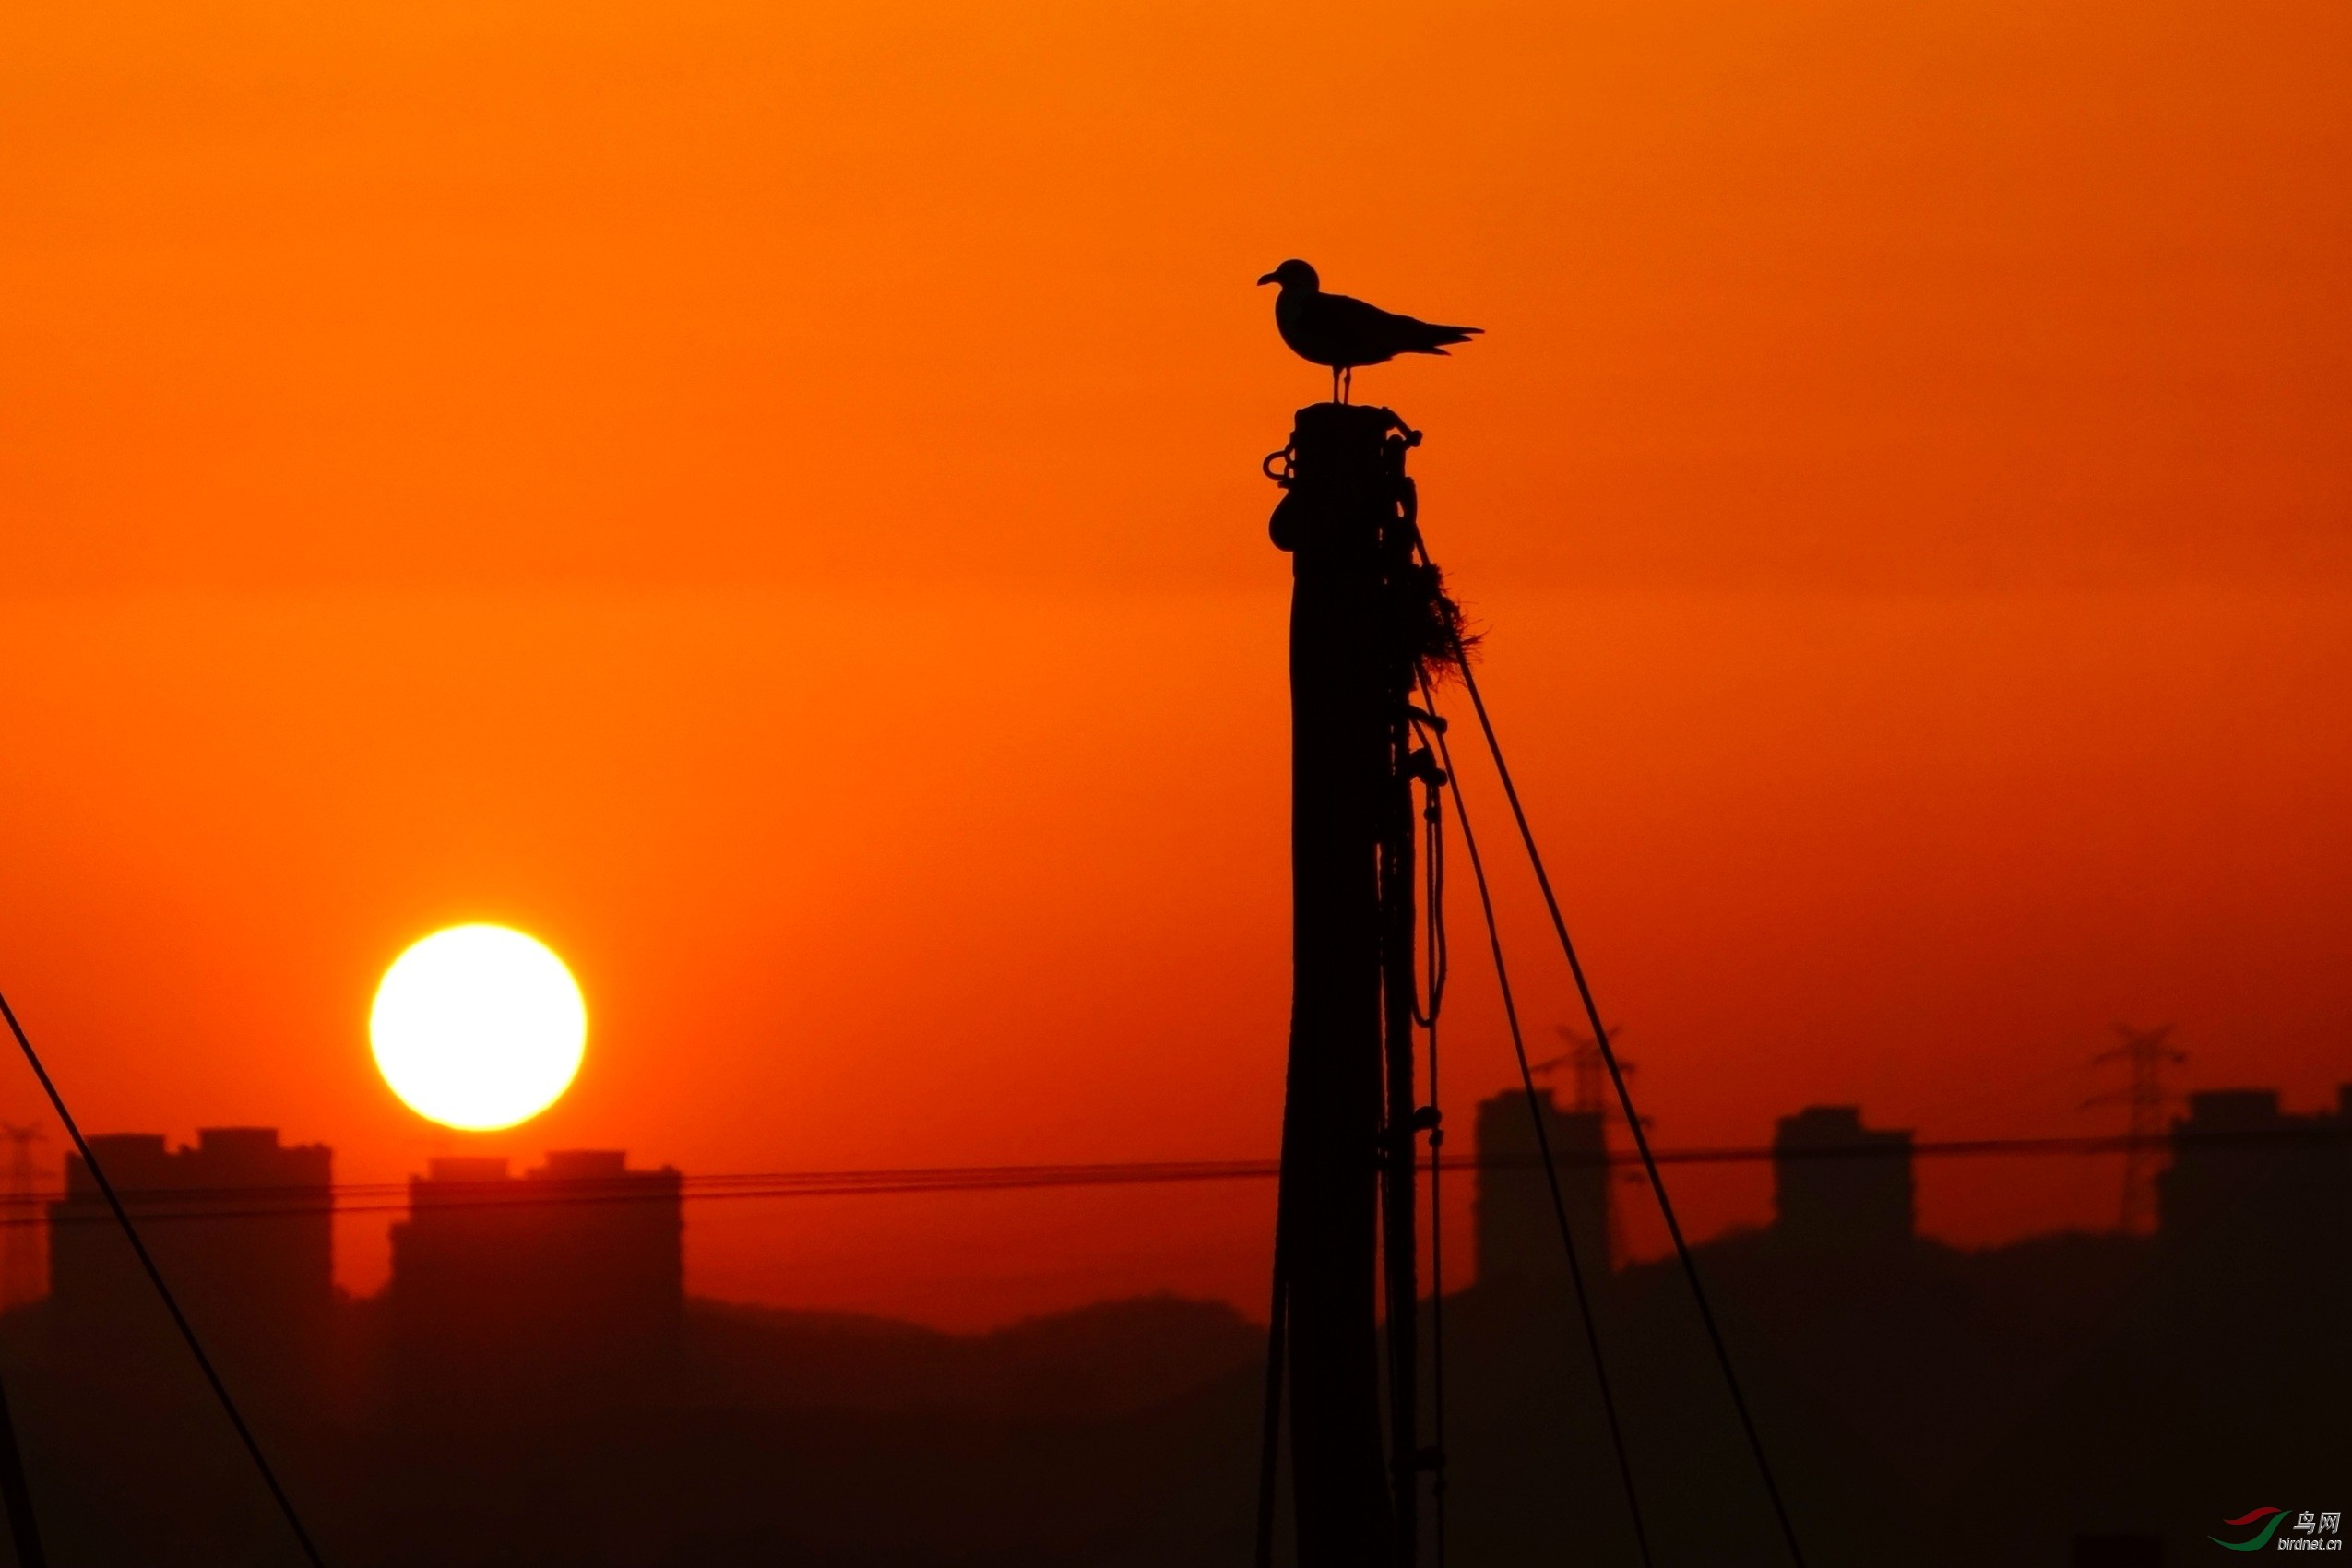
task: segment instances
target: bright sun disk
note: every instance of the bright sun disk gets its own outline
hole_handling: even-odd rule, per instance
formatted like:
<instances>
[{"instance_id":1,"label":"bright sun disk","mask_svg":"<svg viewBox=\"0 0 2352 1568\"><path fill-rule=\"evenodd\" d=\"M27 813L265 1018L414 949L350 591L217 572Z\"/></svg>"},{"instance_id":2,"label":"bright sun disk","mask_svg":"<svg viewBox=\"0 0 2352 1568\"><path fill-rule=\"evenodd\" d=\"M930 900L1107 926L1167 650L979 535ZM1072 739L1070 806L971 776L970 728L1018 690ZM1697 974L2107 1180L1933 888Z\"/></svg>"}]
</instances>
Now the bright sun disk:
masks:
<instances>
[{"instance_id":1,"label":"bright sun disk","mask_svg":"<svg viewBox=\"0 0 2352 1568\"><path fill-rule=\"evenodd\" d=\"M374 1059L387 1085L405 1104L432 1121L463 1130L486 1131L515 1125L542 1111L564 1092L580 1068L588 1021L582 994L562 959L537 939L497 924L468 924L440 931L410 945L387 969L377 990L369 1022Z\"/></svg>"}]
</instances>

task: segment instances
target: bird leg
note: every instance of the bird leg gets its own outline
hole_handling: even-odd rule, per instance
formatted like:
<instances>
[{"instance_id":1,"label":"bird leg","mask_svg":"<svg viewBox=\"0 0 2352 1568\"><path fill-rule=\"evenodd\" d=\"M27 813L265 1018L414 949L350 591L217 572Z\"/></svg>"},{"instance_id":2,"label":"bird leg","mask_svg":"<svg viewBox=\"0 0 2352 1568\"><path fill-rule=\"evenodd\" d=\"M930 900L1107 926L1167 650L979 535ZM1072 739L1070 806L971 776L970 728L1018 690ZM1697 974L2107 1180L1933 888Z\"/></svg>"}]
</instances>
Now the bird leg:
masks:
<instances>
[{"instance_id":1,"label":"bird leg","mask_svg":"<svg viewBox=\"0 0 2352 1568\"><path fill-rule=\"evenodd\" d=\"M1352 395L1352 365L1343 370L1342 394L1340 401L1344 402L1348 401Z\"/></svg>"},{"instance_id":2,"label":"bird leg","mask_svg":"<svg viewBox=\"0 0 2352 1568\"><path fill-rule=\"evenodd\" d=\"M1341 401L1340 380L1341 373L1338 367L1333 366L1331 370L1332 384L1331 399L1335 404Z\"/></svg>"}]
</instances>

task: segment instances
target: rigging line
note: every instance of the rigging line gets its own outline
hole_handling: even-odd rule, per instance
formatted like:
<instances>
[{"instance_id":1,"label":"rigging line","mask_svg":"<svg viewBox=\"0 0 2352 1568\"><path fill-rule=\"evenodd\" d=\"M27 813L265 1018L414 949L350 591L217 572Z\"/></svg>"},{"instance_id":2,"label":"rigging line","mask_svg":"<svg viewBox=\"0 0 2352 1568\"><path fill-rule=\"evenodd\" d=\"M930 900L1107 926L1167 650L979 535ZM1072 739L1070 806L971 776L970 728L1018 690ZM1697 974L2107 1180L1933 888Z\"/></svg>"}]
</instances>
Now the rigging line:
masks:
<instances>
[{"instance_id":1,"label":"rigging line","mask_svg":"<svg viewBox=\"0 0 2352 1568\"><path fill-rule=\"evenodd\" d=\"M1626 1081L1573 942L1458 632L1453 639L1457 665L1588 1021L1725 1382L1744 1435L1792 1561L1801 1568L1806 1562L1792 1520L1772 1468L1728 1351L1636 1111ZM1455 786L1457 809L1462 802L1458 780Z\"/></svg>"},{"instance_id":2,"label":"rigging line","mask_svg":"<svg viewBox=\"0 0 2352 1568\"><path fill-rule=\"evenodd\" d=\"M4 994L0 994L0 1012L94 1182L109 1204L125 1237L170 1314L313 1568L326 1566L294 1505L140 1237L129 1213L118 1196Z\"/></svg>"},{"instance_id":3,"label":"rigging line","mask_svg":"<svg viewBox=\"0 0 2352 1568\"><path fill-rule=\"evenodd\" d=\"M1445 1431L1444 1281L1443 1260L1442 1149L1444 1137L1439 1086L1439 1025L1448 965L1443 914L1443 845L1441 787L1434 779L1425 778L1425 894L1429 981L1427 1065L1430 1113L1430 1208L1432 1443L1433 1452L1431 1492L1435 1568L1446 1568L1448 1478Z\"/></svg>"},{"instance_id":4,"label":"rigging line","mask_svg":"<svg viewBox=\"0 0 2352 1568\"><path fill-rule=\"evenodd\" d=\"M1592 1308L1568 1218L1510 983L1486 874L1467 814L1465 798L1443 732L1432 728L1478 892L1504 1012L1588 1348L1641 1558L1646 1568L1653 1559L1613 1394L1605 1365Z\"/></svg>"},{"instance_id":5,"label":"rigging line","mask_svg":"<svg viewBox=\"0 0 2352 1568\"><path fill-rule=\"evenodd\" d=\"M0 1499L5 1499L18 1568L46 1568L47 1559L36 1519L22 1459L22 1453L4 1388L0 1388Z\"/></svg>"},{"instance_id":6,"label":"rigging line","mask_svg":"<svg viewBox=\"0 0 2352 1568\"><path fill-rule=\"evenodd\" d=\"M1273 1568L1277 1500L1279 1447L1287 1324L1288 1287L1282 1221L1277 1205L1271 1289L1271 1306L1267 1344L1254 1557L1255 1568Z\"/></svg>"}]
</instances>

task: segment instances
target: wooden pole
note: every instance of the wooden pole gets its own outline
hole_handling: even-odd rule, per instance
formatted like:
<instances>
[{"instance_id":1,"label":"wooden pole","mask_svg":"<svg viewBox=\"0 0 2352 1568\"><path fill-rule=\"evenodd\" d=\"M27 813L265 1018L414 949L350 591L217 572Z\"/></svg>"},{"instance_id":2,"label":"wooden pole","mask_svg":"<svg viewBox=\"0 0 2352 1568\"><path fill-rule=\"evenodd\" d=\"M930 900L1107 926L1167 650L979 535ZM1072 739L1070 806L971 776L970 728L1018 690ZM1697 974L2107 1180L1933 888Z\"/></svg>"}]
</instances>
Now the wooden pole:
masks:
<instances>
[{"instance_id":1,"label":"wooden pole","mask_svg":"<svg viewBox=\"0 0 2352 1568\"><path fill-rule=\"evenodd\" d=\"M1278 1223L1285 1285L1293 1488L1300 1568L1384 1568L1411 1562L1412 1444L1413 1265L1410 999L1384 981L1399 951L1411 962L1411 809L1402 754L1414 662L1395 603L1400 539L1410 528L1403 495L1404 426L1386 410L1327 403L1299 410L1285 498L1275 517L1274 541L1295 556L1289 655L1293 719L1294 996L1287 1083ZM1390 1442L1384 1443L1378 1313L1383 1173L1387 1175L1390 1287ZM1401 1058L1390 1047L1400 1003L1406 1039ZM1393 899L1405 897L1401 942Z\"/></svg>"}]
</instances>

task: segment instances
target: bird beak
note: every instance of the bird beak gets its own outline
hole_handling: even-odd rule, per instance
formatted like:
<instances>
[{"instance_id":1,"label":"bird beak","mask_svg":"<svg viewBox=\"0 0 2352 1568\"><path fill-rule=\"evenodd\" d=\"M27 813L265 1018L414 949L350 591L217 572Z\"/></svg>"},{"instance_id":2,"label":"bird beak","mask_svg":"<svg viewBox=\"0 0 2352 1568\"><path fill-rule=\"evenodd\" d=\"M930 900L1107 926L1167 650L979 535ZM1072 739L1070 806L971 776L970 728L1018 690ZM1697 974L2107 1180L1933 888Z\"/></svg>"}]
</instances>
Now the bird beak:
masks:
<instances>
[{"instance_id":1,"label":"bird beak","mask_svg":"<svg viewBox=\"0 0 2352 1568\"><path fill-rule=\"evenodd\" d=\"M1278 281L1277 275L1270 271L1257 279L1257 285L1262 286Z\"/></svg>"}]
</instances>

